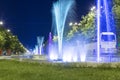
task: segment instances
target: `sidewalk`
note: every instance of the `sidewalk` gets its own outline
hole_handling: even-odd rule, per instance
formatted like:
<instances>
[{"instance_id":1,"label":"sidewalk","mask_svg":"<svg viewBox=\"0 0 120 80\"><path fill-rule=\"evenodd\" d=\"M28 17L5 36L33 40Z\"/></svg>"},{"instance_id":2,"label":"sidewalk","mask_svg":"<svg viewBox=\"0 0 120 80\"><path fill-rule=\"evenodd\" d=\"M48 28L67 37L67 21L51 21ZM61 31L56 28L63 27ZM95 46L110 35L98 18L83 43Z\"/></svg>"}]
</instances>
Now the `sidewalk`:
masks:
<instances>
[{"instance_id":1,"label":"sidewalk","mask_svg":"<svg viewBox=\"0 0 120 80\"><path fill-rule=\"evenodd\" d=\"M0 56L0 59L11 59L11 56Z\"/></svg>"}]
</instances>

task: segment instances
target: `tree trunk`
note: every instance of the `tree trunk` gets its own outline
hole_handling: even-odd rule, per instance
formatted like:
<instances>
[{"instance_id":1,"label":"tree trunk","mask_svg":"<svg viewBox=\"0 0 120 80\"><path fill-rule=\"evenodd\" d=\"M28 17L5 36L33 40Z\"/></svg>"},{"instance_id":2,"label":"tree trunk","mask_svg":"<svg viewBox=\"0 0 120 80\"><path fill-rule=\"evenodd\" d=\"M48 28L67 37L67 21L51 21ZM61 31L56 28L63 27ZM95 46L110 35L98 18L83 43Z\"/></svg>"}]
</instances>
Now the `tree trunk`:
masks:
<instances>
[{"instance_id":1,"label":"tree trunk","mask_svg":"<svg viewBox=\"0 0 120 80\"><path fill-rule=\"evenodd\" d=\"M7 56L10 56L11 54L11 49L7 49Z\"/></svg>"},{"instance_id":2,"label":"tree trunk","mask_svg":"<svg viewBox=\"0 0 120 80\"><path fill-rule=\"evenodd\" d=\"M2 49L0 49L0 56L2 56Z\"/></svg>"}]
</instances>

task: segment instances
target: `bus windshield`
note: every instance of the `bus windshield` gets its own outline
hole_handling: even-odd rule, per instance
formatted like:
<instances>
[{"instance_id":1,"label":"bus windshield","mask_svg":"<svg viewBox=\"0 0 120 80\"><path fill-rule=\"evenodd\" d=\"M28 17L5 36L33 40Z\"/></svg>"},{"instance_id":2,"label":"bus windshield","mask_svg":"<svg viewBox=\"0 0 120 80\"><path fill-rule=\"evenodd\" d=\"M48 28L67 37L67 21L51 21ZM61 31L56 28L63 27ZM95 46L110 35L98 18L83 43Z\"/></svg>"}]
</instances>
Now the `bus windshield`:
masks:
<instances>
[{"instance_id":1,"label":"bus windshield","mask_svg":"<svg viewBox=\"0 0 120 80\"><path fill-rule=\"evenodd\" d=\"M102 41L115 41L115 36L113 35L102 35L101 38Z\"/></svg>"}]
</instances>

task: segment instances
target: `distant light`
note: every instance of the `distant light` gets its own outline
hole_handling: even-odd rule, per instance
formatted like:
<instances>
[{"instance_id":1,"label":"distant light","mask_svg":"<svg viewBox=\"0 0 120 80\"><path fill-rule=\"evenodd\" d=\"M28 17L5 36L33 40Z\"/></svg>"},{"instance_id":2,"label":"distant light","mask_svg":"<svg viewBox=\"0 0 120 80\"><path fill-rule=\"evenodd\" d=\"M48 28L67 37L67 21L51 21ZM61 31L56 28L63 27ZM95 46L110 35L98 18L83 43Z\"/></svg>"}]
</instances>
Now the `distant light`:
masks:
<instances>
[{"instance_id":1,"label":"distant light","mask_svg":"<svg viewBox=\"0 0 120 80\"><path fill-rule=\"evenodd\" d=\"M76 23L75 21L75 25L78 25L77 21Z\"/></svg>"},{"instance_id":2,"label":"distant light","mask_svg":"<svg viewBox=\"0 0 120 80\"><path fill-rule=\"evenodd\" d=\"M7 28L7 32L10 32L12 30L8 29Z\"/></svg>"},{"instance_id":3,"label":"distant light","mask_svg":"<svg viewBox=\"0 0 120 80\"><path fill-rule=\"evenodd\" d=\"M70 21L69 26L72 26L74 24L71 22Z\"/></svg>"},{"instance_id":4,"label":"distant light","mask_svg":"<svg viewBox=\"0 0 120 80\"><path fill-rule=\"evenodd\" d=\"M0 25L3 25L3 23L4 22L0 21Z\"/></svg>"},{"instance_id":5,"label":"distant light","mask_svg":"<svg viewBox=\"0 0 120 80\"><path fill-rule=\"evenodd\" d=\"M91 11L95 10L96 8L94 5L91 9Z\"/></svg>"},{"instance_id":6,"label":"distant light","mask_svg":"<svg viewBox=\"0 0 120 80\"><path fill-rule=\"evenodd\" d=\"M11 36L14 37L16 36Z\"/></svg>"}]
</instances>

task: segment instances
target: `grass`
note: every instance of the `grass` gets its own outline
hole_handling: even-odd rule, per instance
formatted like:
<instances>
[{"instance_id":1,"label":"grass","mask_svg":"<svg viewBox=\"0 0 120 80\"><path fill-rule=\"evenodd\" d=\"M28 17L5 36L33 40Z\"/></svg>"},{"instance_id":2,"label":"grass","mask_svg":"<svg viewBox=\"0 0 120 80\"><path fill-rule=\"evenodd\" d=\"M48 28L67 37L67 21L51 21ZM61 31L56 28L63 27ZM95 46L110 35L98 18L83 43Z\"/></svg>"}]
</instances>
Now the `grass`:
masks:
<instances>
[{"instance_id":1,"label":"grass","mask_svg":"<svg viewBox=\"0 0 120 80\"><path fill-rule=\"evenodd\" d=\"M66 66L64 66L68 64L56 64L44 62L45 63L40 62L42 63L38 63L32 62L33 63L27 62L22 62L11 60L0 60L0 80L120 80L120 68L104 68L100 67L96 68L88 67L85 68L85 67Z\"/></svg>"}]
</instances>

